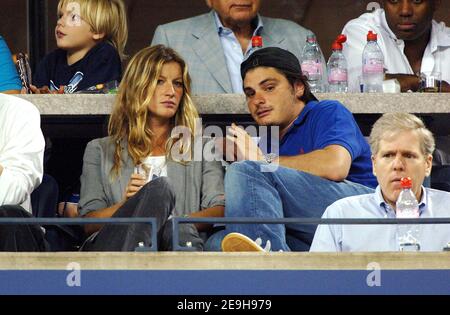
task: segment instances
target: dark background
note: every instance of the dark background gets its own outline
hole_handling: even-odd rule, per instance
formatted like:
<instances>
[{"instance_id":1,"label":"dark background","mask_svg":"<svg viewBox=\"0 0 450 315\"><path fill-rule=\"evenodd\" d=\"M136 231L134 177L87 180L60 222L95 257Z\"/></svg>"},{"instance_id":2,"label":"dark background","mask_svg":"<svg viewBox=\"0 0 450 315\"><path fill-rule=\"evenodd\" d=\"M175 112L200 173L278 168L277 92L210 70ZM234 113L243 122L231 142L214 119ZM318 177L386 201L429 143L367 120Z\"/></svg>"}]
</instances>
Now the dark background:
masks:
<instances>
[{"instance_id":1,"label":"dark background","mask_svg":"<svg viewBox=\"0 0 450 315\"><path fill-rule=\"evenodd\" d=\"M0 21L0 35L5 38L13 53L24 51L28 52L32 59L33 64L39 61L45 53L55 49L54 30L56 23L56 11L58 0L1 0ZM330 46L333 40L341 31L346 22L357 17L368 10L368 4L382 1L358 0L262 0L261 14L267 16L288 19L308 28L315 32L327 59L331 52ZM127 54L132 55L145 46L150 44L157 25L200 14L210 11L204 0L125 0L128 12L129 28L129 38L127 48ZM436 20L445 22L450 26L450 0L442 0L442 4L436 16Z\"/></svg>"}]
</instances>

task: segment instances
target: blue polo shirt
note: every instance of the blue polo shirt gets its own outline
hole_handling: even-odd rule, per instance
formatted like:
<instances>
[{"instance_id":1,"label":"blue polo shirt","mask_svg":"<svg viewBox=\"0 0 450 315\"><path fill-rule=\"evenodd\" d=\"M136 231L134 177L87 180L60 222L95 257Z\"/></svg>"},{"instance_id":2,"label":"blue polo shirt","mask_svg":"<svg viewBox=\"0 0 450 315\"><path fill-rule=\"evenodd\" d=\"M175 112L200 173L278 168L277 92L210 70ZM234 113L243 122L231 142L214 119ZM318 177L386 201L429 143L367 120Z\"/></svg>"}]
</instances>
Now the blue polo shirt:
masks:
<instances>
[{"instance_id":1,"label":"blue polo shirt","mask_svg":"<svg viewBox=\"0 0 450 315\"><path fill-rule=\"evenodd\" d=\"M12 60L11 53L4 39L0 35L0 92L8 90L19 90L22 88L20 80L14 64Z\"/></svg>"},{"instance_id":2,"label":"blue polo shirt","mask_svg":"<svg viewBox=\"0 0 450 315\"><path fill-rule=\"evenodd\" d=\"M308 102L289 130L281 140L279 151L280 156L292 156L307 153L324 148L331 145L339 145L347 149L350 154L352 159L352 163L347 180L374 188L378 185L372 171L371 154L370 147L361 132L351 112L338 101L330 100L324 101L312 101Z\"/></svg>"}]
</instances>

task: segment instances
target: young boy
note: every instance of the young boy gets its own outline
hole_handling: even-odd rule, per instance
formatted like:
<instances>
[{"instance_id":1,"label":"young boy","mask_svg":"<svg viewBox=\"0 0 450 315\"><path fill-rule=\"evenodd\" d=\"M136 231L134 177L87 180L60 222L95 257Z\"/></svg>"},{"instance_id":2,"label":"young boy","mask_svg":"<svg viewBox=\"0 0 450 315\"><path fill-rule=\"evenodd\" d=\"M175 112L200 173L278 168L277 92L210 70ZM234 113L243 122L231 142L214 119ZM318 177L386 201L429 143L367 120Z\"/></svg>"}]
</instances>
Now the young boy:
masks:
<instances>
[{"instance_id":1,"label":"young boy","mask_svg":"<svg viewBox=\"0 0 450 315\"><path fill-rule=\"evenodd\" d=\"M98 84L109 82L115 80L120 81L122 72L121 61L123 57L128 34L125 7L122 0L60 0L58 7L58 19L55 31L55 35L58 49L46 55L39 65L35 73L34 84L31 88L33 93L72 93L85 90Z\"/></svg>"}]
</instances>

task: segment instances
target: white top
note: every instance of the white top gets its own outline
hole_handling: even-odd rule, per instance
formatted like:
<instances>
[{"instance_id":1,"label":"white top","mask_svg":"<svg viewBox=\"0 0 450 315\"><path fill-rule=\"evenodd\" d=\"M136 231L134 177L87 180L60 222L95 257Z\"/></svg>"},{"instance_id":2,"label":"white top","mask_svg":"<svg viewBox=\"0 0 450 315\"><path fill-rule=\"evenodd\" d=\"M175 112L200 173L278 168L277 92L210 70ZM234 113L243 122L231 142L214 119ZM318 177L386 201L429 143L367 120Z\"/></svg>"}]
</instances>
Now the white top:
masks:
<instances>
[{"instance_id":1,"label":"white top","mask_svg":"<svg viewBox=\"0 0 450 315\"><path fill-rule=\"evenodd\" d=\"M396 38L395 34L391 31L387 23L384 9L378 9L371 13L366 13L357 18L350 21L346 24L342 32L348 38L344 46L343 52L348 63L349 81L349 91L354 92L360 92L358 78L362 73L362 53L367 41L367 34L370 29L378 34L378 43L384 55L386 73L396 74L400 73L405 74L414 74L407 58L404 53L404 41ZM450 83L450 28L445 26L444 22L439 23L433 20L432 25L431 37L422 59L421 72L439 71L442 75L442 80L446 81Z\"/></svg>"},{"instance_id":2,"label":"white top","mask_svg":"<svg viewBox=\"0 0 450 315\"><path fill-rule=\"evenodd\" d=\"M149 174L147 178L148 182L157 177L164 176L168 177L167 176L167 168L166 157L164 156L150 156L145 159L144 159L142 163L146 165L149 170Z\"/></svg>"},{"instance_id":3,"label":"white top","mask_svg":"<svg viewBox=\"0 0 450 315\"><path fill-rule=\"evenodd\" d=\"M31 213L30 193L41 183L43 174L43 158L45 143L43 135L40 127L40 114L36 107L31 103L22 99L12 96L0 94L0 164L3 168L3 172L0 176L0 205L22 205L25 209Z\"/></svg>"}]
</instances>

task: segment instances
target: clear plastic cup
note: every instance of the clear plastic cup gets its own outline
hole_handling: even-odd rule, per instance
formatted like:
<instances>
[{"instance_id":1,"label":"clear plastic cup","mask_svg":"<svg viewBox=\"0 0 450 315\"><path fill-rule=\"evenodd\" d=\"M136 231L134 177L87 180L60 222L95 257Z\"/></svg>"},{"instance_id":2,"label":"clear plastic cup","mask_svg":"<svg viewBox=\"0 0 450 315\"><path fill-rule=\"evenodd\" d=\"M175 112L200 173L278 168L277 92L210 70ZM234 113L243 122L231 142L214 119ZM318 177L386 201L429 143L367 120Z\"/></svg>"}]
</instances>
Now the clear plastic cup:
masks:
<instances>
[{"instance_id":1,"label":"clear plastic cup","mask_svg":"<svg viewBox=\"0 0 450 315\"><path fill-rule=\"evenodd\" d=\"M134 173L137 174L144 175L147 183L152 179L153 175L153 171L151 165L143 164L136 165L134 169Z\"/></svg>"}]
</instances>

